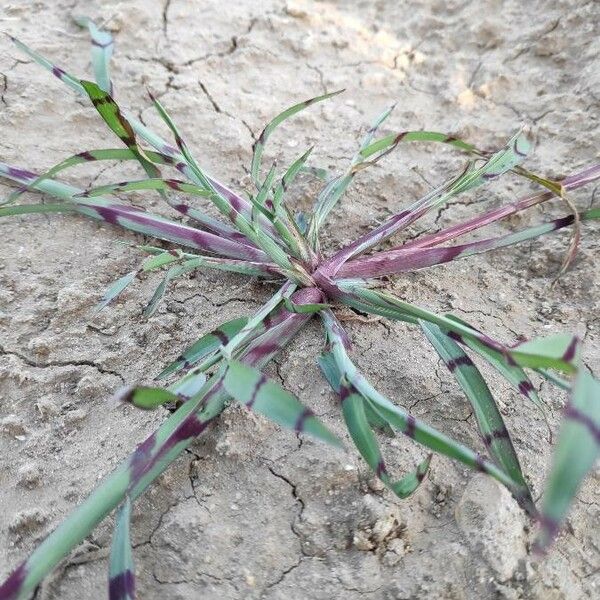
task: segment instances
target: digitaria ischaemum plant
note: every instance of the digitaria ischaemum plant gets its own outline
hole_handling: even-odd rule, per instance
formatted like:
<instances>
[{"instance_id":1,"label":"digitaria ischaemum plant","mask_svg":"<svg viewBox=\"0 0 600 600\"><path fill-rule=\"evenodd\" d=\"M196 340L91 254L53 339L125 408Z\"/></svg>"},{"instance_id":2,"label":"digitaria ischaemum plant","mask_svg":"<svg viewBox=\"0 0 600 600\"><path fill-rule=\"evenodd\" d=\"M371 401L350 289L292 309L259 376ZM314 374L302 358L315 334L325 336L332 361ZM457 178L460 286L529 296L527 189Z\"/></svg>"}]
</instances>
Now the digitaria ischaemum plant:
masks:
<instances>
[{"instance_id":1,"label":"digitaria ischaemum plant","mask_svg":"<svg viewBox=\"0 0 600 600\"><path fill-rule=\"evenodd\" d=\"M559 531L575 493L598 456L600 444L600 385L579 361L580 341L575 335L561 334L507 345L450 314L437 314L386 292L382 278L517 244L572 225L574 233L563 269L576 252L580 222L600 218L600 208L579 214L566 194L600 178L598 163L557 181L539 177L520 166L531 150L526 130L518 132L497 152L484 152L458 138L437 132L407 131L376 138L377 130L392 110L385 111L370 128L345 172L326 179L309 217L295 214L285 202L286 193L299 173L323 174L307 165L310 149L281 174L273 167L262 177L261 161L266 140L283 121L315 103L331 98L339 92L322 95L289 108L269 123L254 145L251 169L254 192L241 196L210 176L197 163L165 108L153 97L153 104L174 138L174 145L164 140L115 103L108 69L114 40L87 18L78 20L91 33L94 83L72 76L15 39L17 47L86 99L123 144L120 148L89 150L71 156L42 175L0 162L0 176L18 184L0 209L0 217L33 213L77 213L172 244L138 246L147 256L138 269L121 277L105 292L100 309L114 299L142 272L167 269L145 312L152 314L171 280L203 267L281 282L279 289L257 313L219 324L159 373L157 379L173 378L167 388L131 387L118 393L121 399L145 410L171 403L177 407L157 430L145 441L0 585L0 600L26 598L63 557L76 547L112 510L117 509L109 568L109 597L114 600L133 598L135 585L129 526L132 503L234 400L281 425L336 446L342 444L307 407L260 371L317 315L324 328L325 350L316 358L326 379L339 397L342 415L352 442L379 479L401 499L410 496L427 474L431 454L410 473L396 480L388 471L378 444L377 429L401 433L417 443L499 480L539 526L536 549L543 553ZM485 451L475 451L421 421L376 390L352 362L350 340L334 311L341 305L366 313L411 324L420 329L460 385L472 407ZM470 156L465 170L329 257L321 253L318 236L325 221L356 175L408 140L447 143ZM540 509L535 504L500 411L484 379L469 355L476 355L497 370L522 396L544 410L526 371L535 373L569 393ZM387 250L376 247L459 194L487 184L508 171L538 183L545 190ZM146 177L83 190L59 181L58 172L76 165L96 161L138 161ZM568 206L568 215L510 234L457 244L456 238L557 197ZM157 191L171 208L190 219L188 224L158 216L113 197L134 190ZM212 202L223 218L217 219L181 199L183 194ZM15 204L24 191L36 191L57 200L51 203ZM161 170L177 173L166 179Z\"/></svg>"}]
</instances>

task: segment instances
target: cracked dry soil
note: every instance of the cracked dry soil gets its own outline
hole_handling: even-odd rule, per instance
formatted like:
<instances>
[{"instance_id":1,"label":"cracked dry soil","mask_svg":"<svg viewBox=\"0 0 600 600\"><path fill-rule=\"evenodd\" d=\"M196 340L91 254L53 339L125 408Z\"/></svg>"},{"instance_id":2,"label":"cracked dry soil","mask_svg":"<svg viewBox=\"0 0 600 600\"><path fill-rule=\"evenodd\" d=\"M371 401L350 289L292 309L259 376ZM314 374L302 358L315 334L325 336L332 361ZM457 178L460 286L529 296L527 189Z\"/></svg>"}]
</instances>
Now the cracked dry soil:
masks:
<instances>
[{"instance_id":1,"label":"cracked dry soil","mask_svg":"<svg viewBox=\"0 0 600 600\"><path fill-rule=\"evenodd\" d=\"M203 165L228 184L246 186L251 143L268 119L293 102L345 86L347 93L288 122L266 153L286 165L309 145L316 144L313 164L336 168L351 154L367 123L390 102L399 102L388 128L445 130L491 148L498 145L524 121L535 126L536 152L528 165L558 176L598 159L600 89L598 3L573 0L494 1L320 2L309 0L222 3L211 0L116 1L9 0L0 8L1 26L77 74L89 73L89 42L70 20L73 12L107 20L117 39L114 73L118 99L149 123L159 126L144 90L151 87L171 112ZM584 484L563 535L543 564L535 564L527 552L533 529L508 496L491 481L435 456L430 475L412 499L400 501L381 488L352 450L333 452L232 406L213 429L184 454L135 506L133 531L139 598L383 599L576 599L597 597L600 584L598 470ZM141 238L76 217L32 216L2 222L0 255L0 577L4 577L97 483L165 418L165 413L142 413L108 401L121 382L147 382L183 347L212 325L251 312L271 293L271 287L233 276L199 273L175 283L154 318L142 319L141 310L158 281L152 276L130 288L120 301L95 317L91 309L108 284L140 262L138 252L116 241L139 242ZM600 348L598 226L586 225L580 254L570 271L550 289L569 239L555 235L513 249L398 278L389 285L401 296L438 310L453 311L503 339L573 330L585 337L585 359L596 375ZM115 145L94 111L0 38L0 155L6 161L43 170L76 151ZM480 445L468 404L417 333L400 324L349 322L358 363L378 387L416 415L479 449ZM447 149L406 145L360 177L335 214L349 216L343 227L329 227L325 248L345 242L460 168L465 159ZM323 337L315 322L273 364L271 372L343 436L340 411L313 361ZM36 593L38 599L104 598L112 519L108 518ZM540 494L551 451L541 415L489 372L535 496ZM528 185L509 177L468 200L494 205L528 192ZM413 466L425 452L402 439L387 439L387 459L398 473ZM73 171L66 177L76 182L121 180L132 173L112 164L93 171ZM481 208L461 200L425 223L436 229ZM523 226L565 210L545 205L498 228ZM318 186L304 178L289 201L308 210ZM542 383L552 427L556 427L565 398ZM582 207L594 202L594 189L585 188L574 197ZM137 195L133 201L162 211L155 197Z\"/></svg>"}]
</instances>

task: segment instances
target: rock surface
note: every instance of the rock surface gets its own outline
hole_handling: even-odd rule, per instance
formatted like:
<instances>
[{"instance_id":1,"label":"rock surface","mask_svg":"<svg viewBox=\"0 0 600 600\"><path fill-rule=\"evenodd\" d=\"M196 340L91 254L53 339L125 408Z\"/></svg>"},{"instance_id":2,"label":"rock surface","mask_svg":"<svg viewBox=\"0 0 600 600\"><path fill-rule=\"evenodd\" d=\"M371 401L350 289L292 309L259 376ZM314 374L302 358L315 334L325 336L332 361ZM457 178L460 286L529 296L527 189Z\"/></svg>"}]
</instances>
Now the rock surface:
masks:
<instances>
[{"instance_id":1,"label":"rock surface","mask_svg":"<svg viewBox=\"0 0 600 600\"><path fill-rule=\"evenodd\" d=\"M500 582L504 582L513 576L521 560L526 557L525 519L523 512L507 490L494 480L483 475L477 475L468 484L456 507L455 514L458 525L466 541L474 552L481 555L493 571Z\"/></svg>"}]
</instances>

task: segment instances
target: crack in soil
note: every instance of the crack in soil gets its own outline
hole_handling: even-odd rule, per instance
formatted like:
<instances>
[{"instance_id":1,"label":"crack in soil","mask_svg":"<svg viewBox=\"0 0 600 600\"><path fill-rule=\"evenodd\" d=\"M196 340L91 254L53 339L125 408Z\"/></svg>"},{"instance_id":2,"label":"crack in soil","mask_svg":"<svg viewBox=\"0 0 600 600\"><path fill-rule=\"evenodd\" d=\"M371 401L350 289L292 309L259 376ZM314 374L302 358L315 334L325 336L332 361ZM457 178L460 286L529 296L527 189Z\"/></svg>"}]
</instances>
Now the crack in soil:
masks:
<instances>
[{"instance_id":1,"label":"crack in soil","mask_svg":"<svg viewBox=\"0 0 600 600\"><path fill-rule=\"evenodd\" d=\"M30 358L23 354L17 351L5 349L3 346L0 346L0 355L10 355L15 356L29 366L42 369L50 367L62 367L77 366L75 367L88 366L94 368L101 374L117 376L124 385L126 379L118 372L102 367L90 360L81 360L51 361L41 362Z\"/></svg>"}]
</instances>

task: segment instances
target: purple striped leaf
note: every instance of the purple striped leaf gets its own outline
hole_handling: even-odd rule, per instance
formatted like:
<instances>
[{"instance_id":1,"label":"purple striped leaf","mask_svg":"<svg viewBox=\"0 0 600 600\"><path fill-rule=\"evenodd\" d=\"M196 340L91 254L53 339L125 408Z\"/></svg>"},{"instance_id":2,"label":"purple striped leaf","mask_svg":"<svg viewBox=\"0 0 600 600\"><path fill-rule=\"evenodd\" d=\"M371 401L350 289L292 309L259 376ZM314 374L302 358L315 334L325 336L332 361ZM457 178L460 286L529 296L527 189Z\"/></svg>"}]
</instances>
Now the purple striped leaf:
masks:
<instances>
[{"instance_id":1,"label":"purple striped leaf","mask_svg":"<svg viewBox=\"0 0 600 600\"><path fill-rule=\"evenodd\" d=\"M217 351L222 346L227 345L231 340L248 322L248 317L240 317L224 323L201 337L193 344L183 351L175 361L167 366L156 378L161 379L181 370L187 370L196 364L201 360Z\"/></svg>"},{"instance_id":2,"label":"purple striped leaf","mask_svg":"<svg viewBox=\"0 0 600 600\"><path fill-rule=\"evenodd\" d=\"M585 368L581 368L575 382L571 396L563 411L563 417L556 447L553 456L551 471L547 480L543 498L542 513L540 521L540 530L534 547L538 553L544 553L557 535L568 513L570 506L587 474L597 462L600 455L600 383Z\"/></svg>"},{"instance_id":3,"label":"purple striped leaf","mask_svg":"<svg viewBox=\"0 0 600 600\"><path fill-rule=\"evenodd\" d=\"M456 379L472 407L485 446L499 467L503 469L518 486L518 499L529 514L535 515L537 512L528 486L523 475L519 460L508 431L495 400L479 370L467 354L462 350L458 344L444 333L438 326L421 320L419 323L426 337L435 349L446 366Z\"/></svg>"},{"instance_id":4,"label":"purple striped leaf","mask_svg":"<svg viewBox=\"0 0 600 600\"><path fill-rule=\"evenodd\" d=\"M224 381L225 388L230 395L248 408L266 417L280 425L298 432L303 432L329 444L340 447L341 443L337 437L326 428L310 409L303 406L298 399L275 382L269 379L258 370L237 361L229 361Z\"/></svg>"},{"instance_id":5,"label":"purple striped leaf","mask_svg":"<svg viewBox=\"0 0 600 600\"><path fill-rule=\"evenodd\" d=\"M111 34L105 30L100 30L92 20L86 17L74 17L75 22L81 27L87 28L89 32L91 40L91 56L96 82L101 89L112 95L113 93L113 85L111 81L109 69L110 62L114 48L114 41Z\"/></svg>"},{"instance_id":6,"label":"purple striped leaf","mask_svg":"<svg viewBox=\"0 0 600 600\"><path fill-rule=\"evenodd\" d=\"M130 535L131 502L128 496L117 511L110 556L108 585L109 591L109 600L135 600L135 575Z\"/></svg>"}]
</instances>

